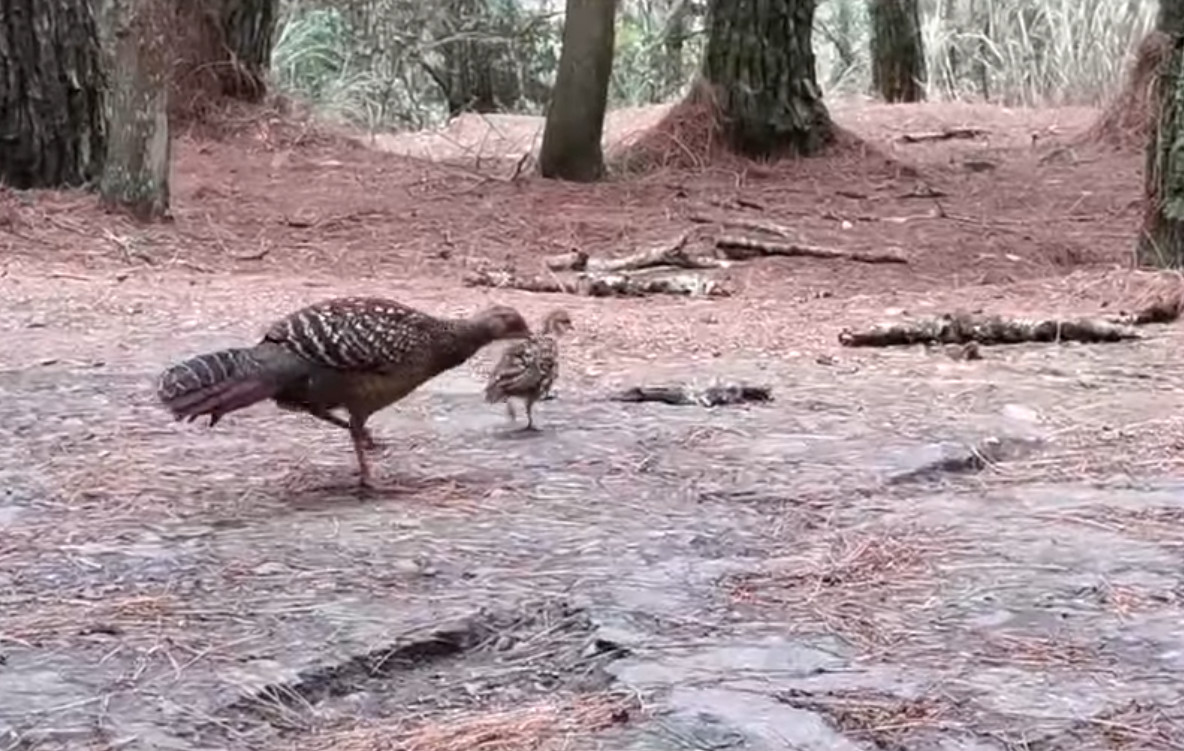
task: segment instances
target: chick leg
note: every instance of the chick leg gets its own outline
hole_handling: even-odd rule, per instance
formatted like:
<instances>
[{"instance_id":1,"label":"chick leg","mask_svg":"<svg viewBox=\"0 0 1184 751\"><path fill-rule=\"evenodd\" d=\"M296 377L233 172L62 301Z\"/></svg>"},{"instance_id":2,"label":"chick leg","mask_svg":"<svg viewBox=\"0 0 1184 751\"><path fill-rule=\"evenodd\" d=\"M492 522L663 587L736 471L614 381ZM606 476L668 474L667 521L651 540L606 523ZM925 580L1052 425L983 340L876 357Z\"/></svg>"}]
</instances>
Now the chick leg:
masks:
<instances>
[{"instance_id":1,"label":"chick leg","mask_svg":"<svg viewBox=\"0 0 1184 751\"><path fill-rule=\"evenodd\" d=\"M531 432L540 430L533 424L533 407L536 400L532 398L528 397L525 400L525 407L527 418L527 425L521 430Z\"/></svg>"}]
</instances>

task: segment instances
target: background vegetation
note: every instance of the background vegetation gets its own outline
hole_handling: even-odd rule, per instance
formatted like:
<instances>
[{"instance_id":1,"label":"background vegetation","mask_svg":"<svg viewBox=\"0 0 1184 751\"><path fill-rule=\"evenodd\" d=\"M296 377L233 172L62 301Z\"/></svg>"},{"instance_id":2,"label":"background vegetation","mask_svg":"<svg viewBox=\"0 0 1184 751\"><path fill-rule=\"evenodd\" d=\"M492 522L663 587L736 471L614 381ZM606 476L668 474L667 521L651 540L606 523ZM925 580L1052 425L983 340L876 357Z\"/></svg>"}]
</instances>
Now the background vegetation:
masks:
<instances>
[{"instance_id":1,"label":"background vegetation","mask_svg":"<svg viewBox=\"0 0 1184 751\"><path fill-rule=\"evenodd\" d=\"M557 67L563 0L449 0L438 5L405 0L285 0L271 63L276 90L307 102L325 116L374 129L417 128L442 122L459 109L444 90L482 90L472 79L483 71L491 78L483 83L498 111L540 115ZM1008 105L1099 104L1121 85L1123 68L1138 41L1153 27L1158 4L1141 0L921 0L929 100L984 99ZM702 54L704 0L623 0L618 16L616 52L609 107L649 104L678 98L692 78ZM869 30L866 0L820 0L814 36L819 82L828 96L866 94L870 91ZM466 101L461 108L491 111Z\"/></svg>"}]
</instances>

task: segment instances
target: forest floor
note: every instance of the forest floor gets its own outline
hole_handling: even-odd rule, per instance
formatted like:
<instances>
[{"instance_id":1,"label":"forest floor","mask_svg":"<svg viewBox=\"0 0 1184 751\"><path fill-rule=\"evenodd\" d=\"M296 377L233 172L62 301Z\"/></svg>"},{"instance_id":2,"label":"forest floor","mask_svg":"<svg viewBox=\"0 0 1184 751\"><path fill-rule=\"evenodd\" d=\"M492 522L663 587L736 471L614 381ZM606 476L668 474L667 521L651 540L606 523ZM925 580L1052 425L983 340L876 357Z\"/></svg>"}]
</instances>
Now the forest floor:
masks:
<instances>
[{"instance_id":1,"label":"forest floor","mask_svg":"<svg viewBox=\"0 0 1184 751\"><path fill-rule=\"evenodd\" d=\"M983 346L981 360L955 359L945 347L848 348L837 341L842 329L962 310L1026 316L1110 315L1140 306L1175 280L1128 269L1140 219L1141 155L1081 142L1094 110L1007 110L987 106L835 104L836 119L868 145L805 161L664 170L587 187L514 177L515 159L419 161L277 116L178 138L171 223L144 228L97 210L93 196L70 192L0 193L0 749L107 748L507 751L575 749L1184 749L1184 482L1184 339L1176 325L1142 325L1135 341ZM495 301L517 306L533 321L562 304L574 318L555 398L539 406L540 435L507 434L504 413L479 398L494 346L372 421L389 446L374 463L381 476L416 480L416 492L366 499L353 494L354 460L344 433L266 406L234 414L215 429L173 423L153 402L153 377L171 361L206 349L251 341L270 320L304 303L338 293L383 294L441 313L466 313ZM542 259L575 249L610 257L689 233L687 247L707 254L723 221L786 227L784 242L902 256L907 263L862 263L849 258L762 258L708 272L730 296L611 299L466 286L464 276L482 268L542 275ZM712 408L612 401L616 389L653 384L707 385L717 379L769 385L772 402ZM983 130L977 137L911 142L902 137L964 126Z\"/></svg>"}]
</instances>

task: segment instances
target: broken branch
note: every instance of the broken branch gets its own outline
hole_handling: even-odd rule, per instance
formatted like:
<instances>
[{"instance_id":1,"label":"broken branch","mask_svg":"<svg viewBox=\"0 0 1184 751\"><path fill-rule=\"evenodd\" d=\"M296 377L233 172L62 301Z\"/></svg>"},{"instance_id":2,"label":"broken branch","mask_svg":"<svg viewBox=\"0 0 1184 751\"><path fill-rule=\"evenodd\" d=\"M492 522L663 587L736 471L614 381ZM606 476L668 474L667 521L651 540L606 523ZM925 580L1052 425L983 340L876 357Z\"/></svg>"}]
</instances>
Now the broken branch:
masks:
<instances>
[{"instance_id":1,"label":"broken branch","mask_svg":"<svg viewBox=\"0 0 1184 751\"><path fill-rule=\"evenodd\" d=\"M718 224L722 227L739 230L768 233L780 238L794 239L795 233L788 228L773 222L740 218L715 218L705 214L695 214L688 218L693 222L701 224Z\"/></svg>"},{"instance_id":2,"label":"broken branch","mask_svg":"<svg viewBox=\"0 0 1184 751\"><path fill-rule=\"evenodd\" d=\"M912 134L902 134L898 140L905 143L916 143L960 139L975 139L986 135L986 131L981 129L967 127L965 128L948 128L941 131Z\"/></svg>"},{"instance_id":3,"label":"broken branch","mask_svg":"<svg viewBox=\"0 0 1184 751\"><path fill-rule=\"evenodd\" d=\"M908 264L908 259L896 253L837 249L803 244L765 241L754 238L731 236L724 236L716 240L716 245L728 259L740 261L760 257L780 256L785 257L809 257L829 259L842 259L871 264Z\"/></svg>"},{"instance_id":4,"label":"broken branch","mask_svg":"<svg viewBox=\"0 0 1184 751\"><path fill-rule=\"evenodd\" d=\"M703 269L720 267L725 262L712 258L695 258L686 253L686 245L689 238L689 232L684 232L675 240L651 246L621 257L604 259L592 258L582 251L576 251L549 259L546 266L554 271L584 271L606 273L642 270L666 266L683 269Z\"/></svg>"},{"instance_id":5,"label":"broken branch","mask_svg":"<svg viewBox=\"0 0 1184 751\"><path fill-rule=\"evenodd\" d=\"M684 406L695 405L708 407L723 406L752 402L768 402L772 400L771 388L767 386L758 386L729 383L698 389L686 385L672 386L635 386L616 393L611 400L631 403L656 402L676 406Z\"/></svg>"},{"instance_id":6,"label":"broken branch","mask_svg":"<svg viewBox=\"0 0 1184 751\"><path fill-rule=\"evenodd\" d=\"M869 329L858 333L845 328L839 335L841 345L852 347L882 347L940 343L947 344L964 344L972 341L984 345L1074 341L1085 343L1115 342L1140 338L1138 333L1131 328L1101 319L1080 318L1067 320L1049 319L1010 319L997 315L947 314L933 318L920 320L876 324Z\"/></svg>"}]
</instances>

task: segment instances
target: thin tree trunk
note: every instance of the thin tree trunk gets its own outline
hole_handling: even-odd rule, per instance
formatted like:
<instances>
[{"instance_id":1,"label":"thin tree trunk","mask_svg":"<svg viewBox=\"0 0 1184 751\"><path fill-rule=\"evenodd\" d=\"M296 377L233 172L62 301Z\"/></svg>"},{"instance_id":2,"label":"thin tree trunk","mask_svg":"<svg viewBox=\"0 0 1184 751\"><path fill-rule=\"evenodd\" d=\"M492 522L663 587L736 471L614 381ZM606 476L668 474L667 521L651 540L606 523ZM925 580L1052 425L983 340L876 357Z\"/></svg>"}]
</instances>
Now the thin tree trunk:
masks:
<instances>
[{"instance_id":1,"label":"thin tree trunk","mask_svg":"<svg viewBox=\"0 0 1184 751\"><path fill-rule=\"evenodd\" d=\"M918 102L923 100L926 70L918 4L917 0L870 0L872 73L874 89L888 102Z\"/></svg>"},{"instance_id":2,"label":"thin tree trunk","mask_svg":"<svg viewBox=\"0 0 1184 751\"><path fill-rule=\"evenodd\" d=\"M1169 57L1158 79L1153 100L1159 105L1155 124L1151 129L1145 164L1145 223L1137 247L1138 260L1142 264L1165 268L1184 269L1184 50L1184 0L1161 0L1157 29L1170 37L1174 43Z\"/></svg>"},{"instance_id":3,"label":"thin tree trunk","mask_svg":"<svg viewBox=\"0 0 1184 751\"><path fill-rule=\"evenodd\" d=\"M691 5L689 0L675 0L668 17L663 32L662 54L660 67L661 73L660 91L654 101L661 101L675 92L682 86L684 77L683 66L683 51L688 32L688 21L691 14Z\"/></svg>"},{"instance_id":4,"label":"thin tree trunk","mask_svg":"<svg viewBox=\"0 0 1184 751\"><path fill-rule=\"evenodd\" d=\"M106 146L104 111L105 82L96 20L90 0L0 0L0 181L19 189L86 185L100 174Z\"/></svg>"},{"instance_id":5,"label":"thin tree trunk","mask_svg":"<svg viewBox=\"0 0 1184 751\"><path fill-rule=\"evenodd\" d=\"M601 142L613 59L616 0L567 0L560 63L546 120L540 156L540 172L545 177L581 182L596 181L604 175L605 167Z\"/></svg>"},{"instance_id":6,"label":"thin tree trunk","mask_svg":"<svg viewBox=\"0 0 1184 751\"><path fill-rule=\"evenodd\" d=\"M169 179L171 149L168 116L171 58L172 0L106 0L111 5L107 19L112 25L109 37L112 50L110 128L106 161L100 187L103 203L110 208L120 208L145 221L168 216L170 196Z\"/></svg>"},{"instance_id":7,"label":"thin tree trunk","mask_svg":"<svg viewBox=\"0 0 1184 751\"><path fill-rule=\"evenodd\" d=\"M817 83L812 41L814 0L711 0L708 15L709 32L704 59L704 76L719 98L725 133L733 150L752 157L815 154L833 139L834 128Z\"/></svg>"}]
</instances>

